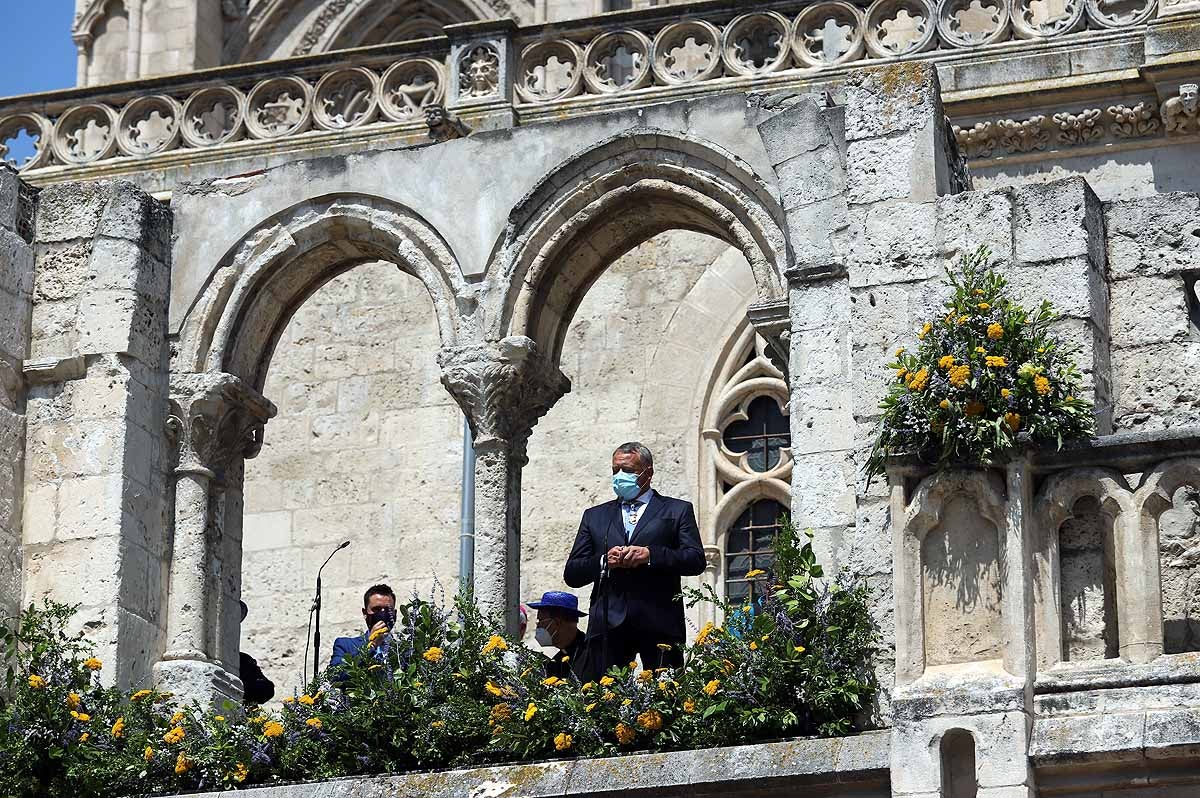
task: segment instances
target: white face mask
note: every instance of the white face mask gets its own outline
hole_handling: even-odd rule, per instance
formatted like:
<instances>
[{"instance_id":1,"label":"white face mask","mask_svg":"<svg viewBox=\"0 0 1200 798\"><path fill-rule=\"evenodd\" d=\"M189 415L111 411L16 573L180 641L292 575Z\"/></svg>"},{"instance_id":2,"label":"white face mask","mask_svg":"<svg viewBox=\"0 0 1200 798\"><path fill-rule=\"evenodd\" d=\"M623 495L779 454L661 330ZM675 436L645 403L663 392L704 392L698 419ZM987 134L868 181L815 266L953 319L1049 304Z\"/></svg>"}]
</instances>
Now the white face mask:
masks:
<instances>
[{"instance_id":1,"label":"white face mask","mask_svg":"<svg viewBox=\"0 0 1200 798\"><path fill-rule=\"evenodd\" d=\"M535 640L540 646L549 647L553 645L552 636L550 632L546 627L535 627Z\"/></svg>"}]
</instances>

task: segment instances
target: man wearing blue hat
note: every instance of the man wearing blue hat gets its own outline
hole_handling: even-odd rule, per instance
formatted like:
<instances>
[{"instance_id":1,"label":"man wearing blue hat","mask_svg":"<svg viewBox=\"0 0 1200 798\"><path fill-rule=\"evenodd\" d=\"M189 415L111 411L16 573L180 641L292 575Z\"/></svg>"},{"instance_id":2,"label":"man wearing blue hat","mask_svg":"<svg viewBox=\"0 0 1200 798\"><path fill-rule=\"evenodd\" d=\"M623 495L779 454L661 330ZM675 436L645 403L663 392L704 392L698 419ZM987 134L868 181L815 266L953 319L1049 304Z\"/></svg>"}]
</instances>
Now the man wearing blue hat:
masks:
<instances>
[{"instance_id":1,"label":"man wearing blue hat","mask_svg":"<svg viewBox=\"0 0 1200 798\"><path fill-rule=\"evenodd\" d=\"M535 631L535 638L538 644L544 647L554 647L558 649L557 654L548 660L545 668L547 676L567 678L568 674L573 674L582 680L588 672L588 655L586 639L578 628L578 620L587 614L578 610L578 598L572 593L556 591L545 592L540 601L530 602L528 606L537 611L537 625Z\"/></svg>"},{"instance_id":2,"label":"man wearing blue hat","mask_svg":"<svg viewBox=\"0 0 1200 798\"><path fill-rule=\"evenodd\" d=\"M618 499L586 509L564 571L564 582L575 589L593 583L589 611L588 638L593 677L604 673L613 665L626 666L639 654L644 668L681 667L686 628L680 578L703 573L706 561L691 503L662 495L650 487L654 472L651 452L637 441L619 445L612 457L612 488Z\"/></svg>"}]
</instances>

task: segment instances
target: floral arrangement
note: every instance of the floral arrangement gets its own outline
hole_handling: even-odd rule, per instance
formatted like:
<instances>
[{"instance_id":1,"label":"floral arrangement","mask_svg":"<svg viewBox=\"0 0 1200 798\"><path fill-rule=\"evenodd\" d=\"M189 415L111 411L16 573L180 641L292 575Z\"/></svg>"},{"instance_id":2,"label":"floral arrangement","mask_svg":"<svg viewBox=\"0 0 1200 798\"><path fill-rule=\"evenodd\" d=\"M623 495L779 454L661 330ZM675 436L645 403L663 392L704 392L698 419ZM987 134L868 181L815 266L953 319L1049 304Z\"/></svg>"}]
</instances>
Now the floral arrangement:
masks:
<instances>
[{"instance_id":1,"label":"floral arrangement","mask_svg":"<svg viewBox=\"0 0 1200 798\"><path fill-rule=\"evenodd\" d=\"M691 591L690 601L717 601L730 621L724 626L706 624L688 650L684 668L640 670L632 663L590 683L546 677L542 655L498 633L465 595L450 604L414 599L401 607L398 625L376 642L385 655L363 657L285 701L279 710L228 708L217 715L195 706L177 706L170 695L146 688L127 693L101 685L102 663L91 656L80 636L67 634L73 608L51 603L25 611L15 626L0 628L0 642L8 662L8 699L0 709L0 780L15 798L69 798L237 788L251 785L451 766L734 744L782 736L847 734L855 715L870 702L875 688L870 661L875 645L864 586L824 580L809 543L787 526L776 542L775 574L757 573L765 596L754 605L729 606L709 592Z\"/></svg>"},{"instance_id":2,"label":"floral arrangement","mask_svg":"<svg viewBox=\"0 0 1200 798\"><path fill-rule=\"evenodd\" d=\"M946 282L950 290L943 317L925 322L918 333L916 351L900 348L889 366L895 374L880 407L883 413L865 470L869 479L883 474L888 456L908 453L941 465L956 461L990 462L1015 447L1019 433L1036 443L1061 445L1065 439L1087 436L1093 429L1092 405L1080 397L1080 376L1070 353L1049 329L1058 317L1046 301L1032 315L1008 296L1006 280L987 265L991 254L985 247L961 258L958 273L948 268Z\"/></svg>"}]
</instances>

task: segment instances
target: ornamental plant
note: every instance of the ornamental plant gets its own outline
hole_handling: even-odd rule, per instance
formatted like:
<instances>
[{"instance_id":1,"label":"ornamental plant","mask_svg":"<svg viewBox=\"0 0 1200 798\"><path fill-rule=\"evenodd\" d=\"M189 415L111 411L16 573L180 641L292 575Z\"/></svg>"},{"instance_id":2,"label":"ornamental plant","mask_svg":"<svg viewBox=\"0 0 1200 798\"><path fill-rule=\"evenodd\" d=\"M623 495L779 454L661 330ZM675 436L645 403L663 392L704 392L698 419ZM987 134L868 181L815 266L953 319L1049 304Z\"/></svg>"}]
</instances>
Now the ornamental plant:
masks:
<instances>
[{"instance_id":1,"label":"ornamental plant","mask_svg":"<svg viewBox=\"0 0 1200 798\"><path fill-rule=\"evenodd\" d=\"M988 265L991 253L983 247L962 257L957 270L947 269L946 284L951 294L944 304L945 315L926 321L919 330L914 351L902 346L887 367L895 371L880 407L883 412L865 469L868 479L884 474L887 457L911 454L940 467L959 461L986 463L997 460L1016 446L1019 434L1036 444L1061 446L1064 440L1090 435L1094 422L1091 404L1080 397L1080 375L1070 352L1050 328L1060 318L1045 300L1033 314L1009 297L1006 280Z\"/></svg>"},{"instance_id":2,"label":"ornamental plant","mask_svg":"<svg viewBox=\"0 0 1200 798\"><path fill-rule=\"evenodd\" d=\"M215 712L178 704L172 696L145 687L123 692L100 683L103 663L91 656L83 637L68 632L74 609L54 603L31 607L0 633L8 670L0 712L0 780L6 798L73 798L236 789L247 786L443 767L726 745L789 736L846 734L875 691L870 661L875 647L865 588L842 579L825 580L808 541L787 525L775 543L775 573L757 572L763 598L754 605L730 606L710 591L689 591L690 602L715 602L728 622L701 628L680 669L619 667L592 683L546 677L544 656L495 631L497 624L479 612L468 593L447 602L414 598L400 607L397 625L367 654L309 684L274 709L229 706Z\"/></svg>"}]
</instances>

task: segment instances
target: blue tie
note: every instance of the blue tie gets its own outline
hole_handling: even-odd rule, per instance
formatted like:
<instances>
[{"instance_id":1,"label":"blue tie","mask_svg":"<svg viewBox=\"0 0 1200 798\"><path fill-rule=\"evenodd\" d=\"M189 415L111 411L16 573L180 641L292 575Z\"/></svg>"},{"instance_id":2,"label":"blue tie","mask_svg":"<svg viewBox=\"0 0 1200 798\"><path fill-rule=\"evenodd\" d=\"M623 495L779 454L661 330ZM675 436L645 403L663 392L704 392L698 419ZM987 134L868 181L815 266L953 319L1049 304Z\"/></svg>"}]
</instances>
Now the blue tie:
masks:
<instances>
[{"instance_id":1,"label":"blue tie","mask_svg":"<svg viewBox=\"0 0 1200 798\"><path fill-rule=\"evenodd\" d=\"M624 526L626 533L627 542L632 538L643 502L636 500L623 502L623 506L626 512L624 514Z\"/></svg>"}]
</instances>

